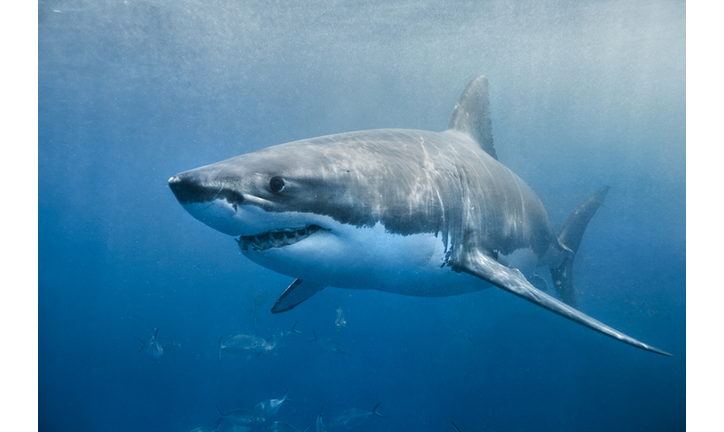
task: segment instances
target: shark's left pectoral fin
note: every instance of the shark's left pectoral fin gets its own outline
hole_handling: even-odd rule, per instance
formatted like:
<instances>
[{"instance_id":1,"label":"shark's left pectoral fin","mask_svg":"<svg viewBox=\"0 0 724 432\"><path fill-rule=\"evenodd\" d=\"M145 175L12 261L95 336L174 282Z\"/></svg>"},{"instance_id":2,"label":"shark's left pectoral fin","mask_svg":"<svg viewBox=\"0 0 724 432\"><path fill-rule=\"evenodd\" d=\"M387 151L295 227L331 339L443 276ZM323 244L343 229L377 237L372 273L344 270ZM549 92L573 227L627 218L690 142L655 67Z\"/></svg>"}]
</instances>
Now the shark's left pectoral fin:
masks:
<instances>
[{"instance_id":1,"label":"shark's left pectoral fin","mask_svg":"<svg viewBox=\"0 0 724 432\"><path fill-rule=\"evenodd\" d=\"M582 325L608 336L633 346L642 349L662 355L671 356L671 354L636 340L592 318L572 307L544 293L529 283L520 271L504 266L492 258L478 251L465 254L460 270L480 278L502 289Z\"/></svg>"},{"instance_id":2,"label":"shark's left pectoral fin","mask_svg":"<svg viewBox=\"0 0 724 432\"><path fill-rule=\"evenodd\" d=\"M272 313L278 313L287 311L292 309L318 292L322 290L325 286L306 281L302 281L301 279L295 279L280 297L274 305L271 310Z\"/></svg>"}]
</instances>

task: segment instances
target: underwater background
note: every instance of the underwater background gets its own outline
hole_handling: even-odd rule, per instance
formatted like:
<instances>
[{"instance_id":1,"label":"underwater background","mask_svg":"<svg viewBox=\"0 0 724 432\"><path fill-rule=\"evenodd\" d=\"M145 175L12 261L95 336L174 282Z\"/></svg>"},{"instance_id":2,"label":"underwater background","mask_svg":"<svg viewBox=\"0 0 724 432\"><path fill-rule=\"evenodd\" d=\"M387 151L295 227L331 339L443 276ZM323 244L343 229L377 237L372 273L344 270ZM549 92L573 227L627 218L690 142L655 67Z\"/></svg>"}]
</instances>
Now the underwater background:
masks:
<instances>
[{"instance_id":1,"label":"underwater background","mask_svg":"<svg viewBox=\"0 0 724 432\"><path fill-rule=\"evenodd\" d=\"M686 362L685 3L681 1L249 1L107 1L38 1L38 265L38 430L188 431L201 426L213 429L220 412L251 408L263 400L289 397L274 417L252 429L262 431L274 419L312 430L322 407L326 422L349 408L380 411L347 430L408 431L464 431L677 431L686 429ZM489 78L494 140L499 160L526 181L543 201L555 226L602 185L611 186L606 202L589 224L575 263L579 309L602 322L675 356L660 356L620 343L496 289L446 298L414 298L379 292L326 289L292 311L272 316L270 308L292 279L257 266L241 255L234 240L193 219L177 202L166 181L178 172L284 142L347 131L392 127L444 131L458 97L471 78L483 74ZM219 355L220 338L242 333L264 336L298 329L277 352L263 356ZM156 328L170 348L155 360L146 348ZM344 345L344 355L312 341L315 334ZM335 324L340 309L347 325ZM219 430L228 430L232 423L224 418Z\"/></svg>"}]
</instances>

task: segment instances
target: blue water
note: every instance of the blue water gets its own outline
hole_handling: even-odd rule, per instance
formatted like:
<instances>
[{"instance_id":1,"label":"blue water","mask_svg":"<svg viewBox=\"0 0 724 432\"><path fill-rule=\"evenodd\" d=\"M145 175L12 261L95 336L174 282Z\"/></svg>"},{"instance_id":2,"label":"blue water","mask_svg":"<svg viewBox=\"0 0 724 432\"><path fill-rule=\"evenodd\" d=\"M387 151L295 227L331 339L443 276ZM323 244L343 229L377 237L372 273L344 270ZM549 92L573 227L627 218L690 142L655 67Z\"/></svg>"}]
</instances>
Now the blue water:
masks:
<instances>
[{"instance_id":1,"label":"blue water","mask_svg":"<svg viewBox=\"0 0 724 432\"><path fill-rule=\"evenodd\" d=\"M290 394L276 417L301 429L314 422L323 405L325 421L351 407L371 410L378 402L384 418L372 417L353 431L454 431L451 420L463 431L676 431L685 429L685 9L684 1L307 2L309 1L39 1L39 420L40 430L189 431L200 426L213 427L219 409L226 412ZM443 131L462 88L480 73L489 77L495 146L500 159L537 191L556 225L601 185L612 186L608 198L588 228L574 266L581 310L638 339L674 354L665 358L617 342L498 290L435 299L406 297L374 291L325 290L290 312L274 315L268 311L292 279L261 268L241 256L233 240L187 215L167 187L167 179L178 172L283 142L346 131L390 127ZM299 331L275 356L217 356L219 337L256 331L264 337L295 325ZM141 348L156 329L182 345L153 361ZM349 353L340 356L309 342L313 332L344 344ZM336 333L336 308L344 310L348 325Z\"/></svg>"}]
</instances>

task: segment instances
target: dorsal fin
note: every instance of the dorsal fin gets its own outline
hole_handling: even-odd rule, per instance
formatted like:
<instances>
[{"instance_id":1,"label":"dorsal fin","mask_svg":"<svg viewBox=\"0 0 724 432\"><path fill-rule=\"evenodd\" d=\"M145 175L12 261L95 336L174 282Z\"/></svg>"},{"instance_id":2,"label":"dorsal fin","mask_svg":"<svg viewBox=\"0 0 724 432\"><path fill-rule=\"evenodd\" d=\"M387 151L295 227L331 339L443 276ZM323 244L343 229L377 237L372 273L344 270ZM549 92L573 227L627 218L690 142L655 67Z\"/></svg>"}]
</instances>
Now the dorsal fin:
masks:
<instances>
[{"instance_id":1,"label":"dorsal fin","mask_svg":"<svg viewBox=\"0 0 724 432\"><path fill-rule=\"evenodd\" d=\"M488 79L484 76L480 76L475 78L471 81L463 92L454 110L447 129L459 131L468 135L479 144L484 151L497 160L498 159L493 145L492 126L488 88Z\"/></svg>"}]
</instances>

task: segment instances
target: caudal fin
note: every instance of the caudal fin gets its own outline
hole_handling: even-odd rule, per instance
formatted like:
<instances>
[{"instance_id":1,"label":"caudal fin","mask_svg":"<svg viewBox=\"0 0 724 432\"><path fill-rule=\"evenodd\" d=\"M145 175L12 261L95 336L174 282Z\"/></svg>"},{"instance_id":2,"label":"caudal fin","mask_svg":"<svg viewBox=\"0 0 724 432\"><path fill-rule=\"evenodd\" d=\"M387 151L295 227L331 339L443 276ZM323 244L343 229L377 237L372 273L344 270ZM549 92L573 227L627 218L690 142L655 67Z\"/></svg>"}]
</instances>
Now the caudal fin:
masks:
<instances>
[{"instance_id":1,"label":"caudal fin","mask_svg":"<svg viewBox=\"0 0 724 432\"><path fill-rule=\"evenodd\" d=\"M297 330L296 329L297 322L295 322L294 326L292 328L291 332L293 333L302 334L302 332Z\"/></svg>"},{"instance_id":2,"label":"caudal fin","mask_svg":"<svg viewBox=\"0 0 724 432\"><path fill-rule=\"evenodd\" d=\"M216 427L218 430L218 426L223 419L226 415L224 414L223 413L217 405L216 407L219 413L219 417L216 422Z\"/></svg>"},{"instance_id":3,"label":"caudal fin","mask_svg":"<svg viewBox=\"0 0 724 432\"><path fill-rule=\"evenodd\" d=\"M377 410L378 408L381 404L381 402L380 401L373 409L373 414L378 416L384 418L384 416L380 414Z\"/></svg>"},{"instance_id":4,"label":"caudal fin","mask_svg":"<svg viewBox=\"0 0 724 432\"><path fill-rule=\"evenodd\" d=\"M137 353L140 352L146 348L146 343L142 340L141 339L136 337L137 341L138 339L140 343L141 342L142 345L137 352Z\"/></svg>"},{"instance_id":5,"label":"caudal fin","mask_svg":"<svg viewBox=\"0 0 724 432\"><path fill-rule=\"evenodd\" d=\"M595 193L595 194L582 204L572 213L568 217L559 228L557 234L558 240L561 245L573 252L567 256L559 266L551 266L550 271L559 299L565 303L575 308L577 305L575 288L573 282L573 264L576 253L579 247L584 233L591 219L597 210L603 203L607 193L611 187L604 186Z\"/></svg>"}]
</instances>

